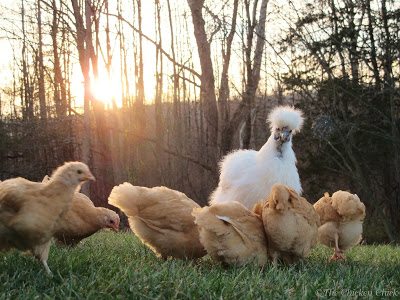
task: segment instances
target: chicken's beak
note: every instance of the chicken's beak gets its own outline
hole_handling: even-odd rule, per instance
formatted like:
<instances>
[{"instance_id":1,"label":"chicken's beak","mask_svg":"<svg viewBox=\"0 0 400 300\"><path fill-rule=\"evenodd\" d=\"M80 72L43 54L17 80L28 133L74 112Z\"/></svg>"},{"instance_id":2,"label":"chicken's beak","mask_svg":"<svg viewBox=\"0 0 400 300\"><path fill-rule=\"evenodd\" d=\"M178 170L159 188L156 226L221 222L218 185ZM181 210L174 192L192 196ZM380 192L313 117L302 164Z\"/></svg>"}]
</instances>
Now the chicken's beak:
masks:
<instances>
[{"instance_id":1,"label":"chicken's beak","mask_svg":"<svg viewBox=\"0 0 400 300\"><path fill-rule=\"evenodd\" d=\"M119 230L119 220L117 223L116 221L112 227L110 227L114 232L118 232Z\"/></svg>"},{"instance_id":2,"label":"chicken's beak","mask_svg":"<svg viewBox=\"0 0 400 300\"><path fill-rule=\"evenodd\" d=\"M96 181L96 179L93 175L93 174L89 172L88 174L82 177L81 181L87 181L89 180Z\"/></svg>"},{"instance_id":3,"label":"chicken's beak","mask_svg":"<svg viewBox=\"0 0 400 300\"><path fill-rule=\"evenodd\" d=\"M281 142L284 143L289 141L290 140L290 136L291 134L289 130L282 130L282 132L281 132L279 137Z\"/></svg>"}]
</instances>

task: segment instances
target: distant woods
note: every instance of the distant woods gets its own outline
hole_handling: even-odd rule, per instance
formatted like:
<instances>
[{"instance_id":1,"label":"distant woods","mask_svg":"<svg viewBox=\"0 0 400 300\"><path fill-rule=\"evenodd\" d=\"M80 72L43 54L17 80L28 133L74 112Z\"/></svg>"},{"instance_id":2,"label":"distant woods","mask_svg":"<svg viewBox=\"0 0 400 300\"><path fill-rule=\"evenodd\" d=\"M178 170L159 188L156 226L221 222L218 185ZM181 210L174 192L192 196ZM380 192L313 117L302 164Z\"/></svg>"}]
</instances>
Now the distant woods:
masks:
<instances>
[{"instance_id":1,"label":"distant woods","mask_svg":"<svg viewBox=\"0 0 400 300\"><path fill-rule=\"evenodd\" d=\"M0 114L0 179L17 176L38 180L60 163L67 160L83 160L91 166L98 180L87 190L97 205L105 204L112 186L124 181L147 186L165 185L184 192L203 205L218 182L218 162L221 156L239 147L257 149L266 141L269 131L265 120L271 107L280 104L293 104L302 108L307 118L304 130L294 140L305 195L314 203L325 191L352 189L367 205L369 216L382 226L385 240L400 242L400 103L399 86L400 64L400 4L396 1L378 0L283 1L253 0L213 1L203 0L172 1L168 0L70 0L20 0L0 7L4 19L0 22L1 38L9 41L12 51L8 54L9 64L4 73L7 80L1 83ZM371 239L383 239L371 233Z\"/></svg>"}]
</instances>

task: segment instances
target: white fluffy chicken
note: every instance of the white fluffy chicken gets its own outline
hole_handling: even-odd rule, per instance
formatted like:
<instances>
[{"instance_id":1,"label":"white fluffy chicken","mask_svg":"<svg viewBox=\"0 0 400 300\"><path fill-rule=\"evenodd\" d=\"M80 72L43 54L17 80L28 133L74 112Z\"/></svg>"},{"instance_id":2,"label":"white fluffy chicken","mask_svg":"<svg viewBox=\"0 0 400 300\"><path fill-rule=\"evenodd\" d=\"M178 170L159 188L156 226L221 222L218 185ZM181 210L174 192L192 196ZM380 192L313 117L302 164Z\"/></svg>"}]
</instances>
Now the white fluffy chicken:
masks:
<instances>
[{"instance_id":1,"label":"white fluffy chicken","mask_svg":"<svg viewBox=\"0 0 400 300\"><path fill-rule=\"evenodd\" d=\"M37 259L41 261L48 274L52 274L47 263L51 239L56 229L57 223L62 215L67 211L71 203L76 189L83 181L95 179L88 167L84 163L78 162L68 162L56 170L49 181L42 183L32 182L23 178L17 178L6 180L0 183L0 250L7 250L11 248L15 248L22 251L30 251Z\"/></svg>"},{"instance_id":2,"label":"white fluffy chicken","mask_svg":"<svg viewBox=\"0 0 400 300\"><path fill-rule=\"evenodd\" d=\"M302 112L289 106L278 106L270 114L268 118L271 130L271 135L267 141L259 151L251 150L238 150L231 153L224 157L220 164L220 179L218 187L211 195L210 204L232 201L237 201L241 203L250 210L258 202L268 197L274 184L279 183L286 185L293 189L300 195L302 191L299 175L296 165L296 159L295 154L292 148L292 136L301 130L303 122Z\"/></svg>"}]
</instances>

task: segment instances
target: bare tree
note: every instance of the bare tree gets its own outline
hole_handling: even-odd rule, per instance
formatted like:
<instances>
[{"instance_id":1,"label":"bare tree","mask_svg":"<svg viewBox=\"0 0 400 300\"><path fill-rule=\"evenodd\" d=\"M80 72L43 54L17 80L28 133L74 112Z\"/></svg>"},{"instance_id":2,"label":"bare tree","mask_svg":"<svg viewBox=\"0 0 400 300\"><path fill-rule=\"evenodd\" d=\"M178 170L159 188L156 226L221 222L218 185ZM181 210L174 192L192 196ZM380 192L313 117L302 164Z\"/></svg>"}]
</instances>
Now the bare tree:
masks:
<instances>
[{"instance_id":1,"label":"bare tree","mask_svg":"<svg viewBox=\"0 0 400 300\"><path fill-rule=\"evenodd\" d=\"M228 102L230 94L229 91L229 78L228 73L231 59L232 45L233 40L236 32L236 28L237 18L238 12L239 0L234 0L231 27L228 34L226 38L226 45L222 49L222 54L223 62L219 92L218 102L219 106L220 120L223 127L229 120L229 107Z\"/></svg>"},{"instance_id":2,"label":"bare tree","mask_svg":"<svg viewBox=\"0 0 400 300\"><path fill-rule=\"evenodd\" d=\"M92 29L86 29L85 26L82 14L82 8L77 0L72 0L73 11L75 19L76 37L76 41L79 58L80 65L84 79L84 137L82 143L82 160L89 164L90 158L91 133L90 126L90 104L93 98L91 91L90 64L90 55L89 51L86 46L87 36L86 32Z\"/></svg>"},{"instance_id":3,"label":"bare tree","mask_svg":"<svg viewBox=\"0 0 400 300\"><path fill-rule=\"evenodd\" d=\"M365 4L367 13L368 21L368 34L370 42L371 48L371 58L372 70L374 75L375 83L376 86L380 86L381 81L379 73L379 69L377 61L376 42L376 40L374 30L374 21L372 15L371 4L371 0L365 0Z\"/></svg>"},{"instance_id":4,"label":"bare tree","mask_svg":"<svg viewBox=\"0 0 400 300\"><path fill-rule=\"evenodd\" d=\"M205 23L202 12L204 4L204 0L187 0L190 8L194 30L200 62L202 72L200 77L201 81L201 89L200 100L204 108L204 117L206 122L207 144L216 150L216 148L218 137L218 114L215 90L215 83L213 66L211 58L211 52L210 45L205 28ZM212 152L209 154L215 158L210 158L213 165L216 161L216 153L212 154Z\"/></svg>"},{"instance_id":5,"label":"bare tree","mask_svg":"<svg viewBox=\"0 0 400 300\"><path fill-rule=\"evenodd\" d=\"M143 35L139 34L139 41L138 45L139 49L138 66L137 89L137 96L135 100L136 112L137 125L137 129L139 133L144 131L145 125L145 117L144 104L145 100L144 83L143 46ZM142 4L141 0L136 0L137 4L137 8L138 28L140 34L142 31Z\"/></svg>"},{"instance_id":6,"label":"bare tree","mask_svg":"<svg viewBox=\"0 0 400 300\"><path fill-rule=\"evenodd\" d=\"M253 4L252 14L250 11L250 2L247 0L245 2L245 7L247 19L247 39L245 52L246 56L245 65L246 63L246 83L245 92L242 100L238 108L234 113L230 121L224 127L221 137L221 150L222 154L228 153L232 148L232 142L236 131L240 124L244 121L247 123L246 136L243 147L247 148L249 147L251 122L251 111L254 105L254 100L260 79L261 66L265 42L265 32L266 16L268 0L262 0L260 8L258 22L257 19L257 0ZM254 53L252 58L252 50L254 38L254 33L256 36L256 41Z\"/></svg>"},{"instance_id":7,"label":"bare tree","mask_svg":"<svg viewBox=\"0 0 400 300\"><path fill-rule=\"evenodd\" d=\"M58 16L58 10L56 0L52 0L52 20L51 29L52 47L54 63L54 80L53 84L54 92L54 101L56 109L56 113L58 117L63 117L66 115L67 101L66 85L63 77L60 59L59 50L58 36L59 28L60 24Z\"/></svg>"},{"instance_id":8,"label":"bare tree","mask_svg":"<svg viewBox=\"0 0 400 300\"><path fill-rule=\"evenodd\" d=\"M25 27L26 26L25 19L25 6L23 0L21 2L21 23L23 39L22 44L21 54L22 58L22 75L23 77L21 89L21 94L23 95L21 98L23 106L22 109L24 119L33 120L34 116L33 99L33 91L32 93L33 88L30 82L28 66L27 38Z\"/></svg>"},{"instance_id":9,"label":"bare tree","mask_svg":"<svg viewBox=\"0 0 400 300\"><path fill-rule=\"evenodd\" d=\"M172 13L170 0L167 0L168 17L170 33L170 41L171 39L170 45L172 56L172 62L173 72L172 76L173 86L173 122L175 137L179 148L183 147L182 146L183 140L182 134L183 130L182 122L181 107L181 102L179 98L179 80L178 67L176 63L175 42L175 38L174 27L172 17Z\"/></svg>"},{"instance_id":10,"label":"bare tree","mask_svg":"<svg viewBox=\"0 0 400 300\"><path fill-rule=\"evenodd\" d=\"M39 94L40 114L42 120L46 122L47 116L46 102L45 85L44 67L43 62L43 52L42 29L42 17L41 0L37 0L37 15L38 37L38 58L37 56L38 64L39 73L38 71Z\"/></svg>"}]
</instances>

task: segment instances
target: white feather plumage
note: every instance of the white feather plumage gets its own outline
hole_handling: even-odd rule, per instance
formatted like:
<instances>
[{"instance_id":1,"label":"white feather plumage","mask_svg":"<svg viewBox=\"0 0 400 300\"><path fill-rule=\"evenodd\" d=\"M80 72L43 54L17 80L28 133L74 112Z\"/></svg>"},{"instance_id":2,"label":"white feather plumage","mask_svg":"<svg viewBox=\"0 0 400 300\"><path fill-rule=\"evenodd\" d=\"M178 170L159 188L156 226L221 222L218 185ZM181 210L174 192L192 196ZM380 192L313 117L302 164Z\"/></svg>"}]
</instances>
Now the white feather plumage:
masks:
<instances>
[{"instance_id":1,"label":"white feather plumage","mask_svg":"<svg viewBox=\"0 0 400 300\"><path fill-rule=\"evenodd\" d=\"M296 109L290 106L278 106L270 113L268 117L268 121L270 124L271 131L272 129L286 126L290 128L294 132L298 132L301 130L304 120L302 111Z\"/></svg>"},{"instance_id":2,"label":"white feather plumage","mask_svg":"<svg viewBox=\"0 0 400 300\"><path fill-rule=\"evenodd\" d=\"M294 189L297 193L301 194L302 190L299 176L296 164L296 159L291 140L283 144L280 151L277 150L277 142L274 138L274 130L278 128L287 127L291 130L293 134L300 131L303 121L302 112L291 107L287 106L281 106L274 109L270 114L268 119L271 129L271 135L267 141L259 151L249 150L238 150L231 153L224 157L220 163L220 181L218 187L211 195L210 204L232 201L237 201L250 209L258 202L265 199L269 194L273 185L277 183L285 184Z\"/></svg>"},{"instance_id":3,"label":"white feather plumage","mask_svg":"<svg viewBox=\"0 0 400 300\"><path fill-rule=\"evenodd\" d=\"M221 220L226 222L230 222L232 220L227 216L222 216L216 215L217 218Z\"/></svg>"}]
</instances>

